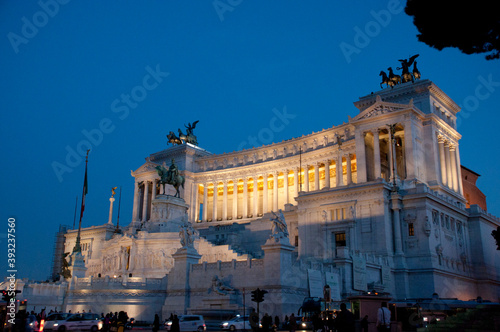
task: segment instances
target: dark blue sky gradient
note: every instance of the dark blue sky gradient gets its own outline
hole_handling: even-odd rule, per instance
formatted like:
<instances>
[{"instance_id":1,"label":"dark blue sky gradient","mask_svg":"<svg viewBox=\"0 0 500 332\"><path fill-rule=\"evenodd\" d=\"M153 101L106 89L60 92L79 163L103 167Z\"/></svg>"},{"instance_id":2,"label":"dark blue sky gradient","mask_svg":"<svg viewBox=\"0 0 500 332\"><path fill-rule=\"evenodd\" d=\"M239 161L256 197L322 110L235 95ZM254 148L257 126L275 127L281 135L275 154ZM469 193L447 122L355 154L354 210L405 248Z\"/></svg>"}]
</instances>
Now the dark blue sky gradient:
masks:
<instances>
[{"instance_id":1,"label":"dark blue sky gradient","mask_svg":"<svg viewBox=\"0 0 500 332\"><path fill-rule=\"evenodd\" d=\"M215 153L231 152L241 147L250 148L252 140L264 144L296 137L346 122L358 112L352 103L361 96L380 90L380 71L400 64L397 60L419 53L418 65L423 77L432 80L464 109L459 118L461 163L482 175L477 184L487 196L489 210L499 216L498 129L500 94L499 61L486 61L483 55L464 55L453 49L438 51L418 42L412 20L402 11L405 1L231 1L227 0L190 2L170 1L68 1L57 8L52 0L38 2L4 1L0 3L0 66L2 166L1 174L0 273L6 274L6 237L8 216L16 219L16 255L18 276L44 280L50 273L55 232L60 224L72 225L76 196L81 194L85 163L71 154L85 150L86 132L93 140L88 169L89 188L83 227L107 223L111 186L123 186L120 223L129 224L132 212L133 180L129 173L143 164L145 157L167 147L166 134L196 120L200 121L195 131L201 147ZM269 133L271 119L285 108L290 117L288 123ZM122 99L135 94L137 102ZM341 47L352 47L347 57ZM60 166L59 175L54 171L54 165ZM150 71L159 72L156 81Z\"/></svg>"}]
</instances>

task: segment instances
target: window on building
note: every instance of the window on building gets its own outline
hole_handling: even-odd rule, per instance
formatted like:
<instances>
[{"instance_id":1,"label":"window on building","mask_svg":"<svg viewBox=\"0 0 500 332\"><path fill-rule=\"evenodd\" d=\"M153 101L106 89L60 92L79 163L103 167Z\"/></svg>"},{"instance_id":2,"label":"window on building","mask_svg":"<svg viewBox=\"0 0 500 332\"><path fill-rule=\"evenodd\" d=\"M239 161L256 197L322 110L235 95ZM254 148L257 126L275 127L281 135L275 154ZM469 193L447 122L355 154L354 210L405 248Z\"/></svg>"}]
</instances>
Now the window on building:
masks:
<instances>
[{"instance_id":1,"label":"window on building","mask_svg":"<svg viewBox=\"0 0 500 332\"><path fill-rule=\"evenodd\" d=\"M413 223L409 223L408 226L408 232L409 236L414 236L414 225Z\"/></svg>"},{"instance_id":2,"label":"window on building","mask_svg":"<svg viewBox=\"0 0 500 332\"><path fill-rule=\"evenodd\" d=\"M345 247L346 245L346 237L345 232L341 232L343 233L335 233L335 241L336 247Z\"/></svg>"},{"instance_id":3,"label":"window on building","mask_svg":"<svg viewBox=\"0 0 500 332\"><path fill-rule=\"evenodd\" d=\"M299 238L297 234L295 237L295 246L298 247L299 242Z\"/></svg>"}]
</instances>

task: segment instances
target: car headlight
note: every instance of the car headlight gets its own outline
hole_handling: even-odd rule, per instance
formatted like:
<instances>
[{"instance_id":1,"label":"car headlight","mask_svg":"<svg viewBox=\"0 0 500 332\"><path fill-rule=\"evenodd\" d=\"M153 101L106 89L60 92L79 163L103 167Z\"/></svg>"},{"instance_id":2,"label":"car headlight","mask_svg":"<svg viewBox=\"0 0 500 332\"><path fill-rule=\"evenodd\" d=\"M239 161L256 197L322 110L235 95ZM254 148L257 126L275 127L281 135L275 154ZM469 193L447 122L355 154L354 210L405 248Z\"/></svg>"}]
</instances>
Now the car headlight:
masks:
<instances>
[{"instance_id":1,"label":"car headlight","mask_svg":"<svg viewBox=\"0 0 500 332\"><path fill-rule=\"evenodd\" d=\"M302 323L302 327L306 327L306 323Z\"/></svg>"},{"instance_id":2,"label":"car headlight","mask_svg":"<svg viewBox=\"0 0 500 332\"><path fill-rule=\"evenodd\" d=\"M58 326L59 324L58 323L54 323L53 326Z\"/></svg>"},{"instance_id":3,"label":"car headlight","mask_svg":"<svg viewBox=\"0 0 500 332\"><path fill-rule=\"evenodd\" d=\"M225 322L221 325L224 326L228 326L229 323L227 322Z\"/></svg>"},{"instance_id":4,"label":"car headlight","mask_svg":"<svg viewBox=\"0 0 500 332\"><path fill-rule=\"evenodd\" d=\"M167 322L167 325L170 326L172 325L172 322Z\"/></svg>"}]
</instances>

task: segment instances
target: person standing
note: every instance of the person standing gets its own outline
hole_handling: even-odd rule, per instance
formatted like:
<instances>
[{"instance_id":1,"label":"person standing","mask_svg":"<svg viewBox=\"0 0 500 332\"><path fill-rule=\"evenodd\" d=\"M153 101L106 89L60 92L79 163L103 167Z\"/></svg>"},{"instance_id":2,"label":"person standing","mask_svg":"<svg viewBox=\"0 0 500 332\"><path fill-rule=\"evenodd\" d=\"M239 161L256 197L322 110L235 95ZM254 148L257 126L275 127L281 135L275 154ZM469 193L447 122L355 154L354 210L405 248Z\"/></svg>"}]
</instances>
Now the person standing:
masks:
<instances>
[{"instance_id":1,"label":"person standing","mask_svg":"<svg viewBox=\"0 0 500 332\"><path fill-rule=\"evenodd\" d=\"M297 328L297 324L296 319L293 313L292 313L289 319L289 328L290 332L295 332Z\"/></svg>"},{"instance_id":2,"label":"person standing","mask_svg":"<svg viewBox=\"0 0 500 332\"><path fill-rule=\"evenodd\" d=\"M159 318L158 314L155 314L153 325L153 332L158 332L159 330Z\"/></svg>"},{"instance_id":3,"label":"person standing","mask_svg":"<svg viewBox=\"0 0 500 332\"><path fill-rule=\"evenodd\" d=\"M172 321L171 329L170 332L180 332L180 328L179 319L176 314L175 316L174 314Z\"/></svg>"},{"instance_id":4,"label":"person standing","mask_svg":"<svg viewBox=\"0 0 500 332\"><path fill-rule=\"evenodd\" d=\"M340 307L341 311L337 313L337 317L335 320L335 328L336 328L338 332L354 332L355 330L355 323L354 314L348 310L345 303L341 303Z\"/></svg>"},{"instance_id":5,"label":"person standing","mask_svg":"<svg viewBox=\"0 0 500 332\"><path fill-rule=\"evenodd\" d=\"M378 309L377 316L377 321L376 325L378 331L383 332L390 331L391 312L390 311L387 307L387 301L386 303L385 301L381 303L381 308Z\"/></svg>"},{"instance_id":6,"label":"person standing","mask_svg":"<svg viewBox=\"0 0 500 332\"><path fill-rule=\"evenodd\" d=\"M368 315L365 315L363 319L362 319L360 323L362 332L368 332L368 323L369 325L368 319Z\"/></svg>"}]
</instances>

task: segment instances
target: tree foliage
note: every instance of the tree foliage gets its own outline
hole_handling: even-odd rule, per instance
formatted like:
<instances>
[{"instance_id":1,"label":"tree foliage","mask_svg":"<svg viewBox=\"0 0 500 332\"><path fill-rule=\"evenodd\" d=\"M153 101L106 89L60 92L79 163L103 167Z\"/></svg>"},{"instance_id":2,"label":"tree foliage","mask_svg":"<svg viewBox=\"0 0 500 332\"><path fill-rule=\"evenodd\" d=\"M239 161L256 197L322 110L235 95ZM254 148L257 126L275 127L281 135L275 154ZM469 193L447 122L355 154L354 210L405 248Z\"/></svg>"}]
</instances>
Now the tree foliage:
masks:
<instances>
[{"instance_id":1,"label":"tree foliage","mask_svg":"<svg viewBox=\"0 0 500 332\"><path fill-rule=\"evenodd\" d=\"M500 16L497 9L498 3L494 1L482 0L470 2L450 1L408 0L405 11L409 16L413 16L413 22L419 32L417 36L419 40L434 48L441 50L447 47L456 47L466 54L489 53L485 56L487 60L498 59L500 55Z\"/></svg>"}]
</instances>

